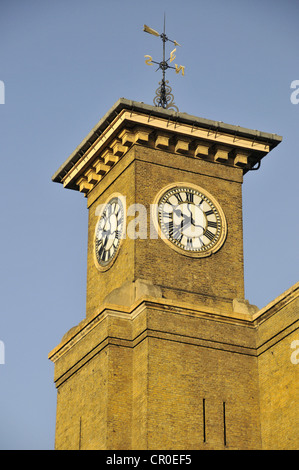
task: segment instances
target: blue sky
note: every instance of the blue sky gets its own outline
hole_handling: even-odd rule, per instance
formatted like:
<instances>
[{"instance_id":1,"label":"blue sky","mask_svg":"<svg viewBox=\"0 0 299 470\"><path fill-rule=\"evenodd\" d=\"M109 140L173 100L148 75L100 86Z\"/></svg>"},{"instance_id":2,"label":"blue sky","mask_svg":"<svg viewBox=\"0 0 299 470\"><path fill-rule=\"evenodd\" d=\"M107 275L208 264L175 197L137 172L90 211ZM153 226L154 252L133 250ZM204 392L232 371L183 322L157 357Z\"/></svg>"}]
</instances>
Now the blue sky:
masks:
<instances>
[{"instance_id":1,"label":"blue sky","mask_svg":"<svg viewBox=\"0 0 299 470\"><path fill-rule=\"evenodd\" d=\"M299 106L290 102L292 81L299 80L298 39L299 4L297 0L216 0L212 2L167 0L109 0L2 0L0 7L0 79L5 85L5 104L0 104L1 194L1 280L0 340L5 344L5 364L0 364L0 449L54 449L56 391L53 382L53 365L47 358L48 354L60 341L64 333L85 318L87 223L86 199L79 193L64 189L50 180L52 175L100 119L120 97L152 104L161 74L144 64L144 54L151 54L156 61L162 56L160 39L142 32L144 23L161 32L166 12L166 33L182 45L177 51L177 62L186 66L184 78L169 70L168 77L179 110L190 114L284 136L282 143L263 160L260 170L245 175L243 189L245 278L246 299L262 308L298 281L298 234Z\"/></svg>"}]
</instances>

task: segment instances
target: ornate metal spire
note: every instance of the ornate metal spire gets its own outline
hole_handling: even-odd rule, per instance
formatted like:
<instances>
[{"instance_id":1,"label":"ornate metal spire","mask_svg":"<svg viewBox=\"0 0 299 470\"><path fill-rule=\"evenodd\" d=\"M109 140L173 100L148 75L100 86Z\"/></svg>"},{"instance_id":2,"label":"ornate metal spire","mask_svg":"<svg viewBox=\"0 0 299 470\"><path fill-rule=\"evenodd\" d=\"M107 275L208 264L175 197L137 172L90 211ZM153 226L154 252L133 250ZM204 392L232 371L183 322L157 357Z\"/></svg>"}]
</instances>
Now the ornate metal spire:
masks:
<instances>
[{"instance_id":1,"label":"ornate metal spire","mask_svg":"<svg viewBox=\"0 0 299 470\"><path fill-rule=\"evenodd\" d=\"M156 96L153 101L156 106L162 107L166 109L173 109L178 111L177 107L174 103L174 98L171 87L168 85L168 81L165 77L167 68L171 68L175 70L177 74L181 72L183 77L184 75L185 67L181 65L179 67L176 63L174 67L169 65L176 57L175 53L177 48L175 48L171 51L170 56L166 61L165 56L165 45L167 41L171 42L176 46L180 46L180 44L176 41L168 38L165 32L165 14L164 17L164 26L163 33L160 33L151 28L146 25L144 25L143 31L158 37L162 38L163 48L163 57L162 61L158 62L154 61L150 55L145 55L145 63L148 65L158 64L157 72L160 68L162 71L162 79L159 83L159 86L156 91Z\"/></svg>"}]
</instances>

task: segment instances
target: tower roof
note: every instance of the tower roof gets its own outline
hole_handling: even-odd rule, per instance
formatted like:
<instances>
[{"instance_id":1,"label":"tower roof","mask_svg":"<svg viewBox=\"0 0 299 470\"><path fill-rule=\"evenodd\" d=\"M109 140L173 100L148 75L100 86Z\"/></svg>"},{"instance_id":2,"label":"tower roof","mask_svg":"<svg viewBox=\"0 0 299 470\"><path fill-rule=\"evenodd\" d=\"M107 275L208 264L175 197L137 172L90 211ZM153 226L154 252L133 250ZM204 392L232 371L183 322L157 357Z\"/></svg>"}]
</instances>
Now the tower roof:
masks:
<instances>
[{"instance_id":1,"label":"tower roof","mask_svg":"<svg viewBox=\"0 0 299 470\"><path fill-rule=\"evenodd\" d=\"M211 120L163 108L121 98L111 108L95 126L67 159L53 175L52 180L61 183L67 188L79 190L86 194L126 152L132 144L139 143L165 149L196 158L200 158L231 166L236 166L243 169L244 174L260 163L261 159L282 141L282 137L278 135Z\"/></svg>"}]
</instances>

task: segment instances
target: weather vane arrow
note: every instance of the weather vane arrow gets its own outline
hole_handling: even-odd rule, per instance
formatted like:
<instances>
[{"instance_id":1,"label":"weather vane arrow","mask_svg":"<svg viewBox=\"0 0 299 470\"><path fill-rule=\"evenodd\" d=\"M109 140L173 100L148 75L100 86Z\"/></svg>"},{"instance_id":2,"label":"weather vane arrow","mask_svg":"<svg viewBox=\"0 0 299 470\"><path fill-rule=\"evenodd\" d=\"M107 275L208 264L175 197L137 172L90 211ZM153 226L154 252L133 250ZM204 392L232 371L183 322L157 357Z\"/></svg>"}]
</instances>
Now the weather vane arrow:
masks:
<instances>
[{"instance_id":1,"label":"weather vane arrow","mask_svg":"<svg viewBox=\"0 0 299 470\"><path fill-rule=\"evenodd\" d=\"M153 60L150 55L145 55L145 63L148 65L158 64L157 72L160 68L162 71L162 80L159 84L159 87L156 91L156 96L153 101L155 105L168 109L172 108L178 111L177 107L174 103L174 98L171 92L172 90L168 84L168 80L165 79L166 69L171 68L175 70L177 74L182 73L182 76L184 76L185 66L175 64L174 67L168 64L173 62L176 57L175 53L177 48L175 48L171 51L170 56L166 61L165 56L165 45L167 41L171 42L176 46L180 46L180 44L176 41L168 38L165 32L165 14L164 17L164 28L163 33L160 33L146 25L144 25L143 31L158 37L162 38L163 48L163 60L159 62Z\"/></svg>"}]
</instances>

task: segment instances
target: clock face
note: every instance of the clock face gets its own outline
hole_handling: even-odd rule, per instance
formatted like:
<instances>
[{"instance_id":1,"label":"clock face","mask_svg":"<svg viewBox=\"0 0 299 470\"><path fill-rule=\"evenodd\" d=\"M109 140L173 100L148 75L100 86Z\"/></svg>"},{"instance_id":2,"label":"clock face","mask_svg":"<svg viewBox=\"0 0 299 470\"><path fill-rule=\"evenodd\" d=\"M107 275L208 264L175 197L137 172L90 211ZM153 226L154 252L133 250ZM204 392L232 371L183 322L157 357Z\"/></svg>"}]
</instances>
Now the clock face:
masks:
<instances>
[{"instance_id":1,"label":"clock face","mask_svg":"<svg viewBox=\"0 0 299 470\"><path fill-rule=\"evenodd\" d=\"M158 229L163 240L167 242L177 251L189 256L196 257L201 257L208 256L219 249L224 242L226 235L226 225L224 213L215 199L208 193L204 190L194 185L182 183L178 183L164 189L157 199L157 215Z\"/></svg>"},{"instance_id":2,"label":"clock face","mask_svg":"<svg viewBox=\"0 0 299 470\"><path fill-rule=\"evenodd\" d=\"M101 213L96 227L94 245L96 263L98 268L103 270L108 269L116 257L123 234L124 228L124 205L120 197L115 196L111 198L104 206Z\"/></svg>"}]
</instances>

